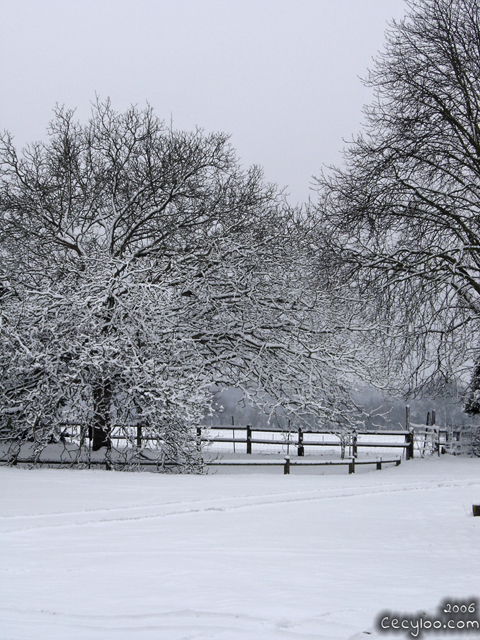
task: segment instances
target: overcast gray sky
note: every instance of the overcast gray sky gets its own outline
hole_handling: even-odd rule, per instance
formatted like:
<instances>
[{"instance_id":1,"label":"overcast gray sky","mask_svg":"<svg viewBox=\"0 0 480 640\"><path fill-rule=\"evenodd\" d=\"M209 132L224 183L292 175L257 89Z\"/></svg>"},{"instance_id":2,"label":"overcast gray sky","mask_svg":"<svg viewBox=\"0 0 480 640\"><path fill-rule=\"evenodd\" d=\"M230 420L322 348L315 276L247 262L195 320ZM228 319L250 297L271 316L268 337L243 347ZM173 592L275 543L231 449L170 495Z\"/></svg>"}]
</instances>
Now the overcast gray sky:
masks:
<instances>
[{"instance_id":1,"label":"overcast gray sky","mask_svg":"<svg viewBox=\"0 0 480 640\"><path fill-rule=\"evenodd\" d=\"M192 129L197 125L209 131L225 131L233 135L231 139L244 165L259 164L264 167L266 178L288 188L293 203L308 199L311 174L318 174L323 164L340 164L343 141L360 129L362 105L372 97L357 77L364 76L378 50L382 48L388 20L403 17L407 6L400 0L1 0L0 39L0 128L12 131L19 146L43 137L55 103L77 108L79 120L87 120L96 92L102 99L110 97L115 110L124 110L131 102L143 106L148 101L162 119L173 120L175 128Z\"/></svg>"}]
</instances>

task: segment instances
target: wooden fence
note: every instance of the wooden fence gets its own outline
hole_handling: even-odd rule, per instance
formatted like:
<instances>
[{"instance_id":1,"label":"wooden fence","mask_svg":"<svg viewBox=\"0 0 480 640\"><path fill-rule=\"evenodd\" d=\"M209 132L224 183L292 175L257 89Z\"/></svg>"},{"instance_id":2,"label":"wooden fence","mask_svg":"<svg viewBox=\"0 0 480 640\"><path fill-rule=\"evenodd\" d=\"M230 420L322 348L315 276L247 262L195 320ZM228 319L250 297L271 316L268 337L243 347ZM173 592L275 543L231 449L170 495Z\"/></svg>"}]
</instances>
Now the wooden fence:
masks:
<instances>
[{"instance_id":1,"label":"wooden fence","mask_svg":"<svg viewBox=\"0 0 480 640\"><path fill-rule=\"evenodd\" d=\"M446 453L454 455L471 455L472 453L478 455L478 451L480 448L480 427L476 426L469 426L467 427L452 427L447 430L444 445ZM474 450L476 442L476 451Z\"/></svg>"},{"instance_id":2,"label":"wooden fence","mask_svg":"<svg viewBox=\"0 0 480 640\"><path fill-rule=\"evenodd\" d=\"M207 443L213 449L220 444L232 444L233 453L267 452L273 446L289 455L293 449L300 458L311 452L312 448L328 449L338 449L341 458L350 457L357 458L360 451L367 449L401 449L406 459L438 453L443 449L449 448L451 442L459 442L462 432L458 430L454 431L453 435L444 429L419 425L411 425L409 429L399 430L352 430L348 432L299 428L287 431L280 429L238 425L222 426L197 426L196 431L196 440L199 450ZM157 448L160 442L158 436L149 434L141 425L114 425L109 435L113 447ZM93 427L74 423L64 424L56 439L68 443L91 443L93 436ZM36 438L33 432L27 442L34 442ZM219 435L220 432L230 432L226 435Z\"/></svg>"},{"instance_id":3,"label":"wooden fence","mask_svg":"<svg viewBox=\"0 0 480 640\"><path fill-rule=\"evenodd\" d=\"M413 429L415 434L415 445L419 455L423 457L437 453L446 453L454 455L477 455L480 448L480 426L455 426L441 427L436 424L436 414L435 409L427 413L425 424L415 424L410 421L410 409L407 405L406 410L406 424L407 428Z\"/></svg>"},{"instance_id":4,"label":"wooden fence","mask_svg":"<svg viewBox=\"0 0 480 640\"><path fill-rule=\"evenodd\" d=\"M330 448L339 449L341 458L350 457L357 458L361 449L401 449L407 459L413 458L419 446L415 439L415 430L354 430L346 433L327 430L299 429L287 431L280 429L266 429L262 427L236 425L234 426L197 426L196 431L196 440L199 451L205 445L232 444L233 452L251 454L274 447L285 449L284 453L290 455L290 449L295 449L298 456L303 457L312 448ZM161 442L158 435L153 435L140 425L113 425L108 436L113 448L147 448L156 449ZM93 428L87 425L72 423L65 423L57 434L56 440L72 445L82 443L90 448L93 437ZM35 442L36 436L34 431L28 438L27 442ZM231 432L227 435L218 435L218 432Z\"/></svg>"},{"instance_id":5,"label":"wooden fence","mask_svg":"<svg viewBox=\"0 0 480 640\"><path fill-rule=\"evenodd\" d=\"M193 434L206 466L282 466L288 474L292 465L297 467L340 465L348 466L349 472L354 474L356 465L373 464L380 470L384 464L400 464L400 458L393 455L397 452L406 459L451 453L456 454L471 453L472 438L480 435L480 427L446 429L435 424L435 413L429 414L424 425L411 423L407 406L406 423L408 428L393 430L351 430L346 432L298 428L294 430L270 429L248 425L237 425L221 426L198 426ZM46 449L42 456L34 458L37 464L105 464L101 451L92 452L93 430L90 426L70 423L62 426L58 434L58 445L63 444L62 456L56 461ZM157 458L162 447L162 441L150 431L140 425L115 425L109 435L113 452L117 456L119 465L122 456L126 459L134 453L141 458L136 462L141 466L160 466ZM267 460L253 454L272 453L283 457ZM25 443L24 448L31 446L33 452L36 436L34 432ZM0 462L8 462L9 457L1 445ZM228 453L239 454L232 459L220 459L219 455ZM17 461L23 462L21 454Z\"/></svg>"},{"instance_id":6,"label":"wooden fence","mask_svg":"<svg viewBox=\"0 0 480 640\"><path fill-rule=\"evenodd\" d=\"M391 456L391 452L401 450L407 459L414 456L414 442L413 431L357 431L346 434L299 429L288 432L279 429L265 430L248 425L231 427L216 427L212 429L196 427L196 443L207 467L243 466L256 467L282 466L285 474L289 474L291 467L319 467L346 466L349 473L354 473L357 465L374 465L380 470L384 464L400 464L400 458ZM60 465L104 466L108 468L125 466L134 461L135 467L159 467L172 465L156 459L163 443L156 437L149 435L141 425L115 425L110 433L111 449L92 452L93 429L85 425L69 423L62 426L56 442L52 441L37 454L35 445L37 434L33 433L14 456L1 446L0 463L29 464ZM249 459L229 459L210 458L211 446L216 444L231 444L235 454L247 453ZM286 450L287 455L280 459L255 459L251 454L262 448L270 453L272 446ZM338 448L340 459L313 459L307 454L317 447L324 449ZM366 448L374 449L376 453L386 446L390 451L390 455L359 460L359 451ZM291 460L290 449L296 452L298 459ZM375 443L371 440L375 435L379 438ZM370 440L361 441L366 435ZM306 452L309 459L305 459Z\"/></svg>"},{"instance_id":7,"label":"wooden fence","mask_svg":"<svg viewBox=\"0 0 480 640\"><path fill-rule=\"evenodd\" d=\"M296 450L297 457L304 457L310 447L335 449L339 450L341 459L348 457L356 459L360 451L366 449L401 449L407 460L415 456L415 430L355 430L348 433L339 433L323 430L311 430L299 428L294 431L286 431L279 429L254 428L250 425L242 426L231 426L198 427L196 436L199 450L203 444L209 444L214 451L216 444L233 444L233 453L245 453L249 455L255 452L266 451L269 447L284 448L288 456L290 449ZM212 432L230 431L228 436L212 435ZM381 438L374 441L373 437ZM256 432L261 437L255 437Z\"/></svg>"}]
</instances>

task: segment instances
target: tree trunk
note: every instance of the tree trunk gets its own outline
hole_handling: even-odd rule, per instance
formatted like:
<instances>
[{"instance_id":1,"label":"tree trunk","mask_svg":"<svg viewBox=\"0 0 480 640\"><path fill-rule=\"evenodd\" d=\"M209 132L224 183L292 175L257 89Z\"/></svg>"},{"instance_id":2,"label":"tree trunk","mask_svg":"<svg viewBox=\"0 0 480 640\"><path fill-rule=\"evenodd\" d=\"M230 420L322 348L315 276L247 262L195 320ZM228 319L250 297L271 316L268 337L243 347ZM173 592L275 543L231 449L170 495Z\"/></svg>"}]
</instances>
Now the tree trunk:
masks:
<instances>
[{"instance_id":1,"label":"tree trunk","mask_svg":"<svg viewBox=\"0 0 480 640\"><path fill-rule=\"evenodd\" d=\"M95 387L93 393L94 406L93 427L93 435L92 450L96 451L104 446L111 450L111 439L110 408L112 393L111 384L109 380L101 380Z\"/></svg>"}]
</instances>

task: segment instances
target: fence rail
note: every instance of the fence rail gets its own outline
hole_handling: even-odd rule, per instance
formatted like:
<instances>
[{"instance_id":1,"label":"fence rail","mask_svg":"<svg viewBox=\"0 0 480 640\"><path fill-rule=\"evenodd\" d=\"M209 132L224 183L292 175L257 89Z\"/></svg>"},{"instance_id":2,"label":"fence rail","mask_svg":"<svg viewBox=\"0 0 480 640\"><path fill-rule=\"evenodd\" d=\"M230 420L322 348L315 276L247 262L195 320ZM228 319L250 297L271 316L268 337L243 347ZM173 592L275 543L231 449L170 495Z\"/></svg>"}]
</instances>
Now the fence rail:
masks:
<instances>
[{"instance_id":1,"label":"fence rail","mask_svg":"<svg viewBox=\"0 0 480 640\"><path fill-rule=\"evenodd\" d=\"M204 463L208 466L229 466L236 467L241 466L256 467L283 466L285 476L289 474L292 466L300 467L317 466L348 466L348 473L351 474L355 473L355 467L359 465L368 465L375 464L377 470L381 470L383 464L394 464L398 467L401 463L401 458L377 459L365 459L361 460L353 458L338 460L293 460L288 455L283 460L214 460Z\"/></svg>"}]
</instances>

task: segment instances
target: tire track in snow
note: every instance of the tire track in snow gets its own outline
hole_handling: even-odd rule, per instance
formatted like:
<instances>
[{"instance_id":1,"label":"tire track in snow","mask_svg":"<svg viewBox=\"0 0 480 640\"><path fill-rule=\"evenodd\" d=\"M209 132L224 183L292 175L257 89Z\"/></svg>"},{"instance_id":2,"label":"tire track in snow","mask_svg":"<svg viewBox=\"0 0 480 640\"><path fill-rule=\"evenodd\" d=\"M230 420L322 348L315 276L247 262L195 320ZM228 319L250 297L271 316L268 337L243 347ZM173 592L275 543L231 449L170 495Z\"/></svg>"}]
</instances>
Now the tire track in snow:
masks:
<instances>
[{"instance_id":1,"label":"tire track in snow","mask_svg":"<svg viewBox=\"0 0 480 640\"><path fill-rule=\"evenodd\" d=\"M319 489L310 491L286 492L268 494L213 498L202 500L177 501L152 505L119 507L29 516L5 516L0 518L0 524L3 534L27 532L42 529L98 525L119 522L127 522L211 512L226 512L259 507L290 504L303 502L362 497L391 493L400 493L412 491L430 490L440 488L463 488L480 485L480 480L445 481L431 480L404 484L392 483L385 485L337 489ZM77 520L66 522L44 522L19 526L21 521L62 519L73 515ZM104 517L92 518L92 514L105 514ZM137 515L130 515L133 511L142 511Z\"/></svg>"},{"instance_id":2,"label":"tire track in snow","mask_svg":"<svg viewBox=\"0 0 480 640\"><path fill-rule=\"evenodd\" d=\"M4 621L15 625L26 620L37 629L47 624L51 635L55 638L65 629L75 633L86 631L89 639L94 631L97 637L111 638L113 633L125 637L133 633L137 636L143 637L143 632L157 632L168 633L169 638L176 640L188 638L192 640L208 637L222 640L234 638L248 639L260 637L279 637L303 640L334 640L334 638L346 638L352 632L351 625L328 619L333 614L338 617L355 609L342 609L334 611L326 611L314 617L292 620L284 617L277 619L232 612L209 611L196 609L173 610L160 612L147 612L140 614L121 614L101 615L88 613L82 614L41 609L9 609L0 607L0 612Z\"/></svg>"}]
</instances>

